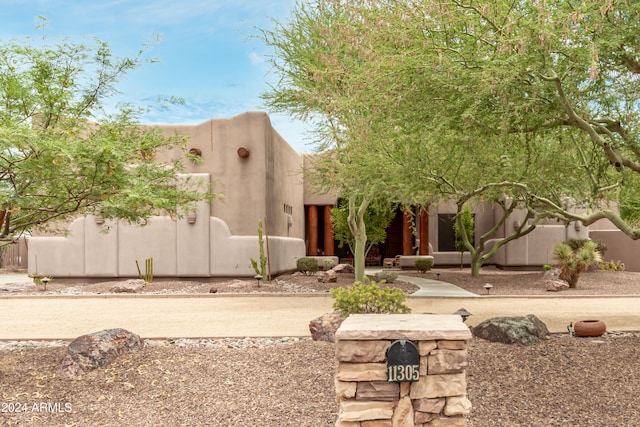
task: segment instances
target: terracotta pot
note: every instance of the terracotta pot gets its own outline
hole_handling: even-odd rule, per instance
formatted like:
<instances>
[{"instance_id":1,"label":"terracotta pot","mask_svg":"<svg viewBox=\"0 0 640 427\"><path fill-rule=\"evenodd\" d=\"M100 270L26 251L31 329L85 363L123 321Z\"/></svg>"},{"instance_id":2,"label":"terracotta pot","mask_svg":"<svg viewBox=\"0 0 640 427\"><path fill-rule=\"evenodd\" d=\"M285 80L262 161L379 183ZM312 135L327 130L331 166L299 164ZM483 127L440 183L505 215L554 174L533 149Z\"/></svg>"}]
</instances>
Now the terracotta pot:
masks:
<instances>
[{"instance_id":1,"label":"terracotta pot","mask_svg":"<svg viewBox=\"0 0 640 427\"><path fill-rule=\"evenodd\" d=\"M574 333L576 336L585 337L597 337L603 335L606 330L606 326L605 323L599 320L583 320L575 323L573 327Z\"/></svg>"}]
</instances>

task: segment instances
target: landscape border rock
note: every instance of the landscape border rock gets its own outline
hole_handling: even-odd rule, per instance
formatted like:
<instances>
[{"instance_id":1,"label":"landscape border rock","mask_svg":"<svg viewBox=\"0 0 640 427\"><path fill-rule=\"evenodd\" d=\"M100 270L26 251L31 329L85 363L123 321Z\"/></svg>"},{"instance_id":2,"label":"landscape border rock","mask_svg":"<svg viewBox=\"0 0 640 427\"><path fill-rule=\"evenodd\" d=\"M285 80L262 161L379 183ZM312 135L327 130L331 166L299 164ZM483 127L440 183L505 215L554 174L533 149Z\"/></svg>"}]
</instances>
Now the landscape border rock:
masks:
<instances>
[{"instance_id":1,"label":"landscape border rock","mask_svg":"<svg viewBox=\"0 0 640 427\"><path fill-rule=\"evenodd\" d=\"M474 336L480 338L493 342L498 342L508 344L514 344L531 345L545 339L549 332L547 326L538 318L532 314L526 316L506 317L497 317L488 319L475 326L472 331Z\"/></svg>"},{"instance_id":2,"label":"landscape border rock","mask_svg":"<svg viewBox=\"0 0 640 427\"><path fill-rule=\"evenodd\" d=\"M325 314L310 321L309 328L313 341L324 341L334 343L335 341L335 334L337 330L341 325L344 320L339 311Z\"/></svg>"},{"instance_id":3,"label":"landscape border rock","mask_svg":"<svg viewBox=\"0 0 640 427\"><path fill-rule=\"evenodd\" d=\"M144 343L140 336L121 328L113 328L100 331L80 336L69 344L67 354L62 360L60 369L63 376L68 377L74 377L106 365L110 363L122 355L134 350L142 348Z\"/></svg>"}]
</instances>

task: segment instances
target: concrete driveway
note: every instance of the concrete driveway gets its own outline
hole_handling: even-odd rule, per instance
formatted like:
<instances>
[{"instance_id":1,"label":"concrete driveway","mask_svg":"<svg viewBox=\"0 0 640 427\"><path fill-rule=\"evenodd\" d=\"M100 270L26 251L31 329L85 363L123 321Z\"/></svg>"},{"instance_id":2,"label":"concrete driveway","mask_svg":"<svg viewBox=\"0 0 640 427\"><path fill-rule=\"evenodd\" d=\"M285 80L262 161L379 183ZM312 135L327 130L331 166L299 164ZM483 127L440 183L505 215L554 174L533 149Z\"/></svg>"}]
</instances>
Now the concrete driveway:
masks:
<instances>
[{"instance_id":1,"label":"concrete driveway","mask_svg":"<svg viewBox=\"0 0 640 427\"><path fill-rule=\"evenodd\" d=\"M153 295L128 295L124 296L52 296L44 297L12 296L0 298L0 339L73 339L80 335L108 328L122 327L147 338L213 337L309 336L308 324L310 320L332 310L333 299L329 295L256 296L252 295L242 296L207 295L197 296ZM466 324L474 325L490 317L534 314L546 323L551 332L566 332L568 323L586 319L597 319L605 321L609 330L640 330L640 297L552 297L529 298L475 297L471 298L409 298L407 303L415 313L451 314L462 307L473 313Z\"/></svg>"}]
</instances>

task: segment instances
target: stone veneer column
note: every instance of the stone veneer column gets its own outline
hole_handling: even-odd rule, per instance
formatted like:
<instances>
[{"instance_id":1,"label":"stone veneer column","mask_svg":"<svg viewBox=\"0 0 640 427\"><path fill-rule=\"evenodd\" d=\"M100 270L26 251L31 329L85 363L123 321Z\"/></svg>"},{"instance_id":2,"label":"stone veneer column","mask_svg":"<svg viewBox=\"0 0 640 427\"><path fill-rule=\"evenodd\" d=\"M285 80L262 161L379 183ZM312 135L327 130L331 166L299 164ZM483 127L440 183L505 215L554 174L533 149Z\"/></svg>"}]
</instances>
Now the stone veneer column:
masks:
<instances>
[{"instance_id":1,"label":"stone veneer column","mask_svg":"<svg viewBox=\"0 0 640 427\"><path fill-rule=\"evenodd\" d=\"M348 316L336 333L336 352L337 366L335 385L339 411L336 427L464 427L468 424L465 416L470 413L471 404L466 395L467 342L473 337L468 328L457 315L381 315L364 314ZM387 382L386 353L392 342L400 339L411 340L418 348L420 359L420 375L418 382Z\"/></svg>"},{"instance_id":2,"label":"stone veneer column","mask_svg":"<svg viewBox=\"0 0 640 427\"><path fill-rule=\"evenodd\" d=\"M326 256L334 256L334 237L333 224L331 220L331 213L332 205L325 205L324 208L324 252Z\"/></svg>"}]
</instances>

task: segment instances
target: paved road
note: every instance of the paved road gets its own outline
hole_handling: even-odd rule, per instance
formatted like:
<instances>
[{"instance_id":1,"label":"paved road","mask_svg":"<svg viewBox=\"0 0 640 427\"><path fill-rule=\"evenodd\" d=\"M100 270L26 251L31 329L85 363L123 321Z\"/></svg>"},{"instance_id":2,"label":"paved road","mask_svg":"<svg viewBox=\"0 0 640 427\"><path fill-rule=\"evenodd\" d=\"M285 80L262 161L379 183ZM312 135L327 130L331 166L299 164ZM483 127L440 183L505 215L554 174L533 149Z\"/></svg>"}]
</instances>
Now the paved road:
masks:
<instances>
[{"instance_id":1,"label":"paved road","mask_svg":"<svg viewBox=\"0 0 640 427\"><path fill-rule=\"evenodd\" d=\"M331 311L332 300L331 296L239 296L205 295L197 297L169 296L137 296L110 297L59 297L33 298L16 296L0 298L0 339L72 339L83 334L108 328L123 327L146 338L276 336L309 336L308 325L311 319ZM462 306L473 314L466 323L474 325L489 317L534 314L543 320L552 332L565 332L568 323L591 318L603 320L610 330L640 330L640 297L625 298L601 297L520 298L476 297L472 298L408 298L407 303L415 313L451 314Z\"/></svg>"}]
</instances>

